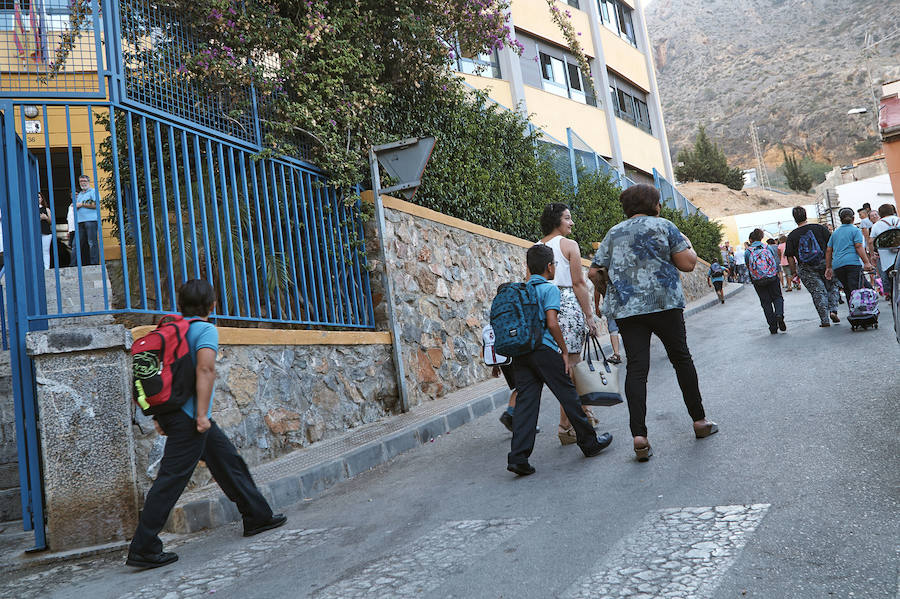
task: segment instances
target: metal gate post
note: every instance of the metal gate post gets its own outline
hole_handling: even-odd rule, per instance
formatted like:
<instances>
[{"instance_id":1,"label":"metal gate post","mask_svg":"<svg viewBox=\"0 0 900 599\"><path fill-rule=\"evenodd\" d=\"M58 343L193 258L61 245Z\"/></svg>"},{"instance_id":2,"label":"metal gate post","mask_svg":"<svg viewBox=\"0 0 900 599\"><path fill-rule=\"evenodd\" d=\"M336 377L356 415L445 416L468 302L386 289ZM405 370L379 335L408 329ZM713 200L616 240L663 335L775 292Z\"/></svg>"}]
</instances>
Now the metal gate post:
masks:
<instances>
[{"instance_id":1,"label":"metal gate post","mask_svg":"<svg viewBox=\"0 0 900 599\"><path fill-rule=\"evenodd\" d=\"M23 228L23 207L32 208L32 198L20 198L19 148L25 153L24 144L20 144L15 131L13 102L1 102L0 107L0 134L3 140L3 180L0 189L0 205L4 242L4 254L8 289L7 298L7 309L9 316L9 344L16 423L18 463L23 512L23 525L26 530L34 530L34 550L46 550L46 541L40 454L38 440L33 365L26 351L26 337L28 330L28 317L31 307L28 285L28 264L34 262L26 246Z\"/></svg>"}]
</instances>

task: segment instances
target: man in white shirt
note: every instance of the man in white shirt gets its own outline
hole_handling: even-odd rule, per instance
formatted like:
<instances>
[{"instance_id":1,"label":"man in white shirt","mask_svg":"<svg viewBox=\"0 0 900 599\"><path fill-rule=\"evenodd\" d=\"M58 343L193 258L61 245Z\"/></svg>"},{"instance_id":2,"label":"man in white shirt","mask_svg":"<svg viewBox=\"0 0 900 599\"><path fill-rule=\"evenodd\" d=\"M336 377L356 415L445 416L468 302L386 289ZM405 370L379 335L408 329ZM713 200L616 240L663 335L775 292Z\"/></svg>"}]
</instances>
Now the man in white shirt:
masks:
<instances>
[{"instance_id":1,"label":"man in white shirt","mask_svg":"<svg viewBox=\"0 0 900 599\"><path fill-rule=\"evenodd\" d=\"M744 283L748 282L747 268L745 262L745 251L749 248L749 244L745 243L743 248L738 248L734 253L735 266L737 278L737 282Z\"/></svg>"}]
</instances>

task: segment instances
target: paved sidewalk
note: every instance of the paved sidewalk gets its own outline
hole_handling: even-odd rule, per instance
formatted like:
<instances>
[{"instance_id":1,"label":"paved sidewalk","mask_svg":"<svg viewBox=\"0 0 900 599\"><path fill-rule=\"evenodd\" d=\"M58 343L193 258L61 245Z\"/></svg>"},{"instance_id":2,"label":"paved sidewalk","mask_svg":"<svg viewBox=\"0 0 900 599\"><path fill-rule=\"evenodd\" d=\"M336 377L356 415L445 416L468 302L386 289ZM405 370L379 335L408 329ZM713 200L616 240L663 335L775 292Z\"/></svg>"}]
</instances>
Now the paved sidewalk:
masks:
<instances>
[{"instance_id":1,"label":"paved sidewalk","mask_svg":"<svg viewBox=\"0 0 900 599\"><path fill-rule=\"evenodd\" d=\"M274 510L281 511L299 502L313 499L332 486L356 476L420 445L425 444L507 404L509 392L504 380L500 378L489 380L415 407L409 412L355 428L337 437L323 441L253 468L252 475ZM213 484L182 496L167 524L167 543L183 535L224 525L241 519L236 506ZM0 568L11 570L74 559L122 549L127 545L126 541L64 552L23 554L32 544L32 534L21 532L21 523L5 523L6 531L0 531ZM717 305L719 300L712 293L688 304L685 310L685 317ZM729 284L725 289L727 298L741 291L745 285ZM607 335L602 341L605 349L609 349L609 339Z\"/></svg>"}]
</instances>

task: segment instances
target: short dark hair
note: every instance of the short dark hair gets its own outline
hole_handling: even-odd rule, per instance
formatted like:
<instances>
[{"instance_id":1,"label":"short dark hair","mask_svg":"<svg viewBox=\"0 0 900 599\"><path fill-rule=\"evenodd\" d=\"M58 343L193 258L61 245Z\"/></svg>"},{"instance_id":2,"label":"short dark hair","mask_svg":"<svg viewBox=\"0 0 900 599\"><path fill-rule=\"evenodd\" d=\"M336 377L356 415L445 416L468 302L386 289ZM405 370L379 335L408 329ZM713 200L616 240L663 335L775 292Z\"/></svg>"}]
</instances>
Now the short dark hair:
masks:
<instances>
[{"instance_id":1,"label":"short dark hair","mask_svg":"<svg viewBox=\"0 0 900 599\"><path fill-rule=\"evenodd\" d=\"M770 245L777 244L776 240L773 238L768 238L766 241L766 243Z\"/></svg>"},{"instance_id":2,"label":"short dark hair","mask_svg":"<svg viewBox=\"0 0 900 599\"><path fill-rule=\"evenodd\" d=\"M879 216L882 218L892 215L896 215L896 207L892 204L886 203L881 205L878 209Z\"/></svg>"},{"instance_id":3,"label":"short dark hair","mask_svg":"<svg viewBox=\"0 0 900 599\"><path fill-rule=\"evenodd\" d=\"M751 242L761 241L765 234L762 229L756 228L750 233L749 238Z\"/></svg>"},{"instance_id":4,"label":"short dark hair","mask_svg":"<svg viewBox=\"0 0 900 599\"><path fill-rule=\"evenodd\" d=\"M563 213L571 208L564 203L555 203L547 204L542 214L540 220L540 224L543 235L548 235L560 225Z\"/></svg>"},{"instance_id":5,"label":"short dark hair","mask_svg":"<svg viewBox=\"0 0 900 599\"><path fill-rule=\"evenodd\" d=\"M82 174L79 176L79 180L84 179L90 180L90 177L86 174Z\"/></svg>"},{"instance_id":6,"label":"short dark hair","mask_svg":"<svg viewBox=\"0 0 900 599\"><path fill-rule=\"evenodd\" d=\"M849 224L853 222L854 218L853 210L845 207L840 209L838 213L839 218L842 224Z\"/></svg>"},{"instance_id":7,"label":"short dark hair","mask_svg":"<svg viewBox=\"0 0 900 599\"><path fill-rule=\"evenodd\" d=\"M193 279L185 282L181 287L178 293L178 303L181 314L186 317L206 316L211 312L216 299L215 292L211 284L205 280L199 279Z\"/></svg>"},{"instance_id":8,"label":"short dark hair","mask_svg":"<svg viewBox=\"0 0 900 599\"><path fill-rule=\"evenodd\" d=\"M807 220L807 212L802 206L798 206L793 208L792 212L792 216L796 223L798 224Z\"/></svg>"},{"instance_id":9,"label":"short dark hair","mask_svg":"<svg viewBox=\"0 0 900 599\"><path fill-rule=\"evenodd\" d=\"M645 184L639 184L628 188L621 193L619 199L626 217L630 217L636 214L646 214L651 215L656 212L656 208L660 203L660 196L659 192L655 187Z\"/></svg>"},{"instance_id":10,"label":"short dark hair","mask_svg":"<svg viewBox=\"0 0 900 599\"><path fill-rule=\"evenodd\" d=\"M536 244L527 250L526 257L526 261L529 272L533 275L543 275L549 264L554 261L554 253L552 249L546 245L542 244Z\"/></svg>"}]
</instances>

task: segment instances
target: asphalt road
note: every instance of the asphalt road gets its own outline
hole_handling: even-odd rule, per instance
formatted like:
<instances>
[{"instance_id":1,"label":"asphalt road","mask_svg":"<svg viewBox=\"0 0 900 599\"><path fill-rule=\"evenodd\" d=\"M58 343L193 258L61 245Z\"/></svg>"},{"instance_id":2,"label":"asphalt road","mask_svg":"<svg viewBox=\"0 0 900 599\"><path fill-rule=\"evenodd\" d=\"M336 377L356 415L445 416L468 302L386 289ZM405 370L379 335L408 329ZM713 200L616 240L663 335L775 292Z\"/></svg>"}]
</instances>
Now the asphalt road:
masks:
<instances>
[{"instance_id":1,"label":"asphalt road","mask_svg":"<svg viewBox=\"0 0 900 599\"><path fill-rule=\"evenodd\" d=\"M12 576L0 583L0 596L70 598L215 596L219 598L306 597L321 599L364 597L548 598L552 597L709 598L897 598L900 557L898 374L899 347L892 335L889 312L883 315L881 329L854 333L846 323L821 330L807 292L786 293L788 333L770 336L754 293L750 289L721 305L688 318L688 339L697 365L708 416L720 424L720 434L696 441L671 368L660 345L654 343L649 389L648 428L655 455L647 464L634 461L625 406L594 409L615 440L603 455L586 460L575 446L561 447L554 434L559 409L553 397L545 394L537 445L531 460L538 473L518 479L505 470L510 435L497 423L497 414L486 416L291 510L286 528L244 540L237 525L190 537L176 548L182 560L166 569L134 573L122 566L122 556L110 556Z\"/></svg>"}]
</instances>

